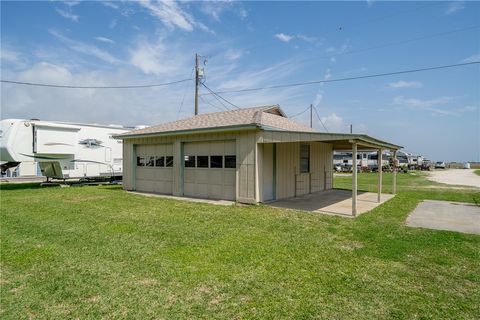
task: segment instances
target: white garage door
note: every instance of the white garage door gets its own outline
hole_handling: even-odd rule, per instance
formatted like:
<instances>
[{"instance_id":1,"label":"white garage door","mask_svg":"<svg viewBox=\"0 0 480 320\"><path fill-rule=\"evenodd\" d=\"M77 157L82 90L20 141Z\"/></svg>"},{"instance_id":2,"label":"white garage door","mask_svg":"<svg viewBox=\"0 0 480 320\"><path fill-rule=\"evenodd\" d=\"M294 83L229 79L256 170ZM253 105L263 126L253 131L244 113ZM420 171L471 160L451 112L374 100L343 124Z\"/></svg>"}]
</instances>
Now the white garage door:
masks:
<instances>
[{"instance_id":1,"label":"white garage door","mask_svg":"<svg viewBox=\"0 0 480 320\"><path fill-rule=\"evenodd\" d=\"M137 145L136 150L137 157L136 164L136 190L139 191L149 192L165 194L172 194L173 188L173 148L172 144L160 144L158 145Z\"/></svg>"},{"instance_id":2,"label":"white garage door","mask_svg":"<svg viewBox=\"0 0 480 320\"><path fill-rule=\"evenodd\" d=\"M235 141L215 141L213 142L189 143L184 143L184 195L194 197L215 199L236 200L236 146Z\"/></svg>"}]
</instances>

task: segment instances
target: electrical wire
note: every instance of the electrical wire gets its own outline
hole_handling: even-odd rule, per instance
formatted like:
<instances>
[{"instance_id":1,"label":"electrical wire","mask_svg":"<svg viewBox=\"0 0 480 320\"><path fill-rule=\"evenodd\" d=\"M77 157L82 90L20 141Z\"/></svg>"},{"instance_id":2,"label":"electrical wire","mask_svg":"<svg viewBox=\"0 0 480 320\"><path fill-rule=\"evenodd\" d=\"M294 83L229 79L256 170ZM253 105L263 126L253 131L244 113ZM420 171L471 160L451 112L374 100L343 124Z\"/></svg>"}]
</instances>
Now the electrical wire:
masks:
<instances>
[{"instance_id":1,"label":"electrical wire","mask_svg":"<svg viewBox=\"0 0 480 320\"><path fill-rule=\"evenodd\" d=\"M185 88L185 89L182 100L181 99L181 103L177 113L177 120L179 116L183 107L186 96L188 89L188 84ZM192 67L191 72L189 77L191 78L193 76L194 68L193 69Z\"/></svg>"},{"instance_id":2,"label":"electrical wire","mask_svg":"<svg viewBox=\"0 0 480 320\"><path fill-rule=\"evenodd\" d=\"M201 83L208 91L216 97L217 97L226 102L232 106L238 109L242 109L240 107L232 103L226 99L219 95L218 96L218 92L215 92L212 90L207 86L203 83Z\"/></svg>"},{"instance_id":3,"label":"electrical wire","mask_svg":"<svg viewBox=\"0 0 480 320\"><path fill-rule=\"evenodd\" d=\"M212 90L211 92L213 93L213 97L220 103L225 110L229 111L232 110L228 108L219 98ZM200 84L204 85L203 83ZM206 89L210 90L209 88ZM198 96L201 97L201 95Z\"/></svg>"},{"instance_id":4,"label":"electrical wire","mask_svg":"<svg viewBox=\"0 0 480 320\"><path fill-rule=\"evenodd\" d=\"M317 110L316 107L313 107L313 108L318 119L327 133L329 132L329 131L319 115Z\"/></svg>"},{"instance_id":5,"label":"electrical wire","mask_svg":"<svg viewBox=\"0 0 480 320\"><path fill-rule=\"evenodd\" d=\"M271 89L275 89L301 86L317 84L323 83L327 83L347 81L380 77L396 75L419 72L429 71L442 69L459 67L464 66L478 64L480 63L480 61L474 61L472 62L467 62L463 63L429 67L413 69L390 72L384 73L374 74L352 77L339 78L335 79L321 80L316 80L296 83L288 84L284 84L261 87L252 88L236 89L227 89L213 93L207 93L203 95L216 94L233 93L248 92L264 90Z\"/></svg>"},{"instance_id":6,"label":"electrical wire","mask_svg":"<svg viewBox=\"0 0 480 320\"><path fill-rule=\"evenodd\" d=\"M61 85L41 83L25 82L9 80L0 80L0 82L5 83L22 85L33 86L46 87L57 88L80 89L122 89L143 88L147 88L158 87L176 84L181 83L188 81L195 80L190 78L176 81L169 82L156 84L138 85L133 85L111 86L83 86L65 85Z\"/></svg>"},{"instance_id":7,"label":"electrical wire","mask_svg":"<svg viewBox=\"0 0 480 320\"><path fill-rule=\"evenodd\" d=\"M301 115L306 112L306 111L310 109L310 106L308 107L304 110L289 117L290 118L294 118Z\"/></svg>"},{"instance_id":8,"label":"electrical wire","mask_svg":"<svg viewBox=\"0 0 480 320\"><path fill-rule=\"evenodd\" d=\"M319 57L315 57L304 59L297 61L297 63L303 62L320 59L327 59L337 57L342 55L346 55L360 53L376 49L379 49L418 41L442 36L460 32L476 29L480 28L480 25L472 26L448 31L432 34L427 35L414 38L391 42L369 47L352 50L348 50L334 54L321 56Z\"/></svg>"},{"instance_id":9,"label":"electrical wire","mask_svg":"<svg viewBox=\"0 0 480 320\"><path fill-rule=\"evenodd\" d=\"M206 104L210 105L210 106L214 107L219 110L223 112L224 110L220 107L216 105L215 105L208 101L202 98L204 97L200 96L199 95L200 100ZM229 110L231 109L226 109ZM225 106L224 107L225 109Z\"/></svg>"}]
</instances>

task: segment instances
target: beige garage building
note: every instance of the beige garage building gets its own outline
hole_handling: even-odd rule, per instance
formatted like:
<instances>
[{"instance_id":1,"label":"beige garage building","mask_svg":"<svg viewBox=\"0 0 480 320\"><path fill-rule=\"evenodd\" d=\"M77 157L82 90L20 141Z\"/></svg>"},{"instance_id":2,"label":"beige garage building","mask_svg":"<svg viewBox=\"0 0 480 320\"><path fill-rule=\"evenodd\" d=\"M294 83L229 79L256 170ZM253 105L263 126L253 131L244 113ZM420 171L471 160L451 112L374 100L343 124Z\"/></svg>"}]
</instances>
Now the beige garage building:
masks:
<instances>
[{"instance_id":1,"label":"beige garage building","mask_svg":"<svg viewBox=\"0 0 480 320\"><path fill-rule=\"evenodd\" d=\"M279 106L267 106L198 115L188 119L163 124L129 132L115 137L123 140L123 152L124 170L123 185L124 189L163 194L213 199L222 199L248 203L256 203L295 197L332 188L333 170L333 150L355 150L359 148L380 150L384 149L397 150L399 146L378 140L365 135L321 133L287 118Z\"/></svg>"}]
</instances>

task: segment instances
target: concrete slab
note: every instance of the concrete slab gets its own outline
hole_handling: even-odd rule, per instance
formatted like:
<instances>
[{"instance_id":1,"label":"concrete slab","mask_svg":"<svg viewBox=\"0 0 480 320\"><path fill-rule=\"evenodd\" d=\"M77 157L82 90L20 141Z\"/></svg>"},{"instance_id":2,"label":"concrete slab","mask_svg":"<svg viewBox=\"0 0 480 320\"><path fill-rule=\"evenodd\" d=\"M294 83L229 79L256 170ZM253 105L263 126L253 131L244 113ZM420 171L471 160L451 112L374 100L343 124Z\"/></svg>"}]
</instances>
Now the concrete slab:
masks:
<instances>
[{"instance_id":1,"label":"concrete slab","mask_svg":"<svg viewBox=\"0 0 480 320\"><path fill-rule=\"evenodd\" d=\"M292 198L276 201L269 204L274 207L284 208L337 215L349 217L352 217L352 192L348 190L341 190L333 189L331 190L323 191ZM377 193L363 192L359 192L357 196L357 216L373 209L394 197L392 194L382 194L380 203L377 202Z\"/></svg>"},{"instance_id":2,"label":"concrete slab","mask_svg":"<svg viewBox=\"0 0 480 320\"><path fill-rule=\"evenodd\" d=\"M416 207L408 217L406 221L406 225L412 227L418 227L439 230L444 230L475 234L480 234L480 207L474 204L456 202L429 200L424 200Z\"/></svg>"},{"instance_id":3,"label":"concrete slab","mask_svg":"<svg viewBox=\"0 0 480 320\"><path fill-rule=\"evenodd\" d=\"M201 203L205 203L209 204L227 206L231 206L235 204L235 202L226 200L203 199L199 198L183 197L174 196L170 195L165 195L152 193L140 192L129 191L129 193L146 196L149 197L157 197L171 199L185 201Z\"/></svg>"}]
</instances>

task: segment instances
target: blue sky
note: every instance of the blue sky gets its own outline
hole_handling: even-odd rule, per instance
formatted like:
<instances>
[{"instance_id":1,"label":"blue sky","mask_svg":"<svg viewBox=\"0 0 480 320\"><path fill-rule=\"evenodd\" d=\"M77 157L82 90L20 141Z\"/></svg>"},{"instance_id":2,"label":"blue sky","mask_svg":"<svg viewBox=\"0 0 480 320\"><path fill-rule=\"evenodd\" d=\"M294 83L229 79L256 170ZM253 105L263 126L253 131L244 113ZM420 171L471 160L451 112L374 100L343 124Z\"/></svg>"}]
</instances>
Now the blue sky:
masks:
<instances>
[{"instance_id":1,"label":"blue sky","mask_svg":"<svg viewBox=\"0 0 480 320\"><path fill-rule=\"evenodd\" d=\"M2 79L58 84L98 86L161 83L191 77L195 51L208 58L205 67L205 84L214 90L255 87L315 80L349 77L480 60L480 2L389 2L383 1L327 2L178 2L134 1L90 2L77 1L9 2L1 1L1 65ZM434 160L480 161L480 68L478 64L464 67L370 79L241 93L222 94L226 99L241 107L278 104L290 115L298 114L313 102L329 132L348 132L349 124L353 124L354 132L364 133L405 146L406 151L422 154ZM62 89L30 87L1 83L1 118L24 118L133 125L152 125L193 115L193 81L166 87L143 89ZM200 101L200 113L213 112L225 108L210 95L204 95ZM294 118L305 123L309 123L309 112ZM321 122L315 119L314 127L324 132Z\"/></svg>"}]
</instances>

